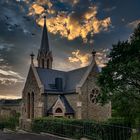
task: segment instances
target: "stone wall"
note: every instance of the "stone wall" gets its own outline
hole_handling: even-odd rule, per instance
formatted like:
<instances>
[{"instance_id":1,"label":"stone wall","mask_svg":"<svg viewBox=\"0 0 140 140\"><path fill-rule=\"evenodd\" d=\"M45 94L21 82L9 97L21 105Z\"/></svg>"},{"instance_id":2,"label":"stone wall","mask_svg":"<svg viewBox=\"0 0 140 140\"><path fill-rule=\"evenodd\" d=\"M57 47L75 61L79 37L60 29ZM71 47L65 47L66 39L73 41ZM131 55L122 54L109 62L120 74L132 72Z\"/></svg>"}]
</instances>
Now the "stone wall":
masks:
<instances>
[{"instance_id":1,"label":"stone wall","mask_svg":"<svg viewBox=\"0 0 140 140\"><path fill-rule=\"evenodd\" d=\"M27 95L30 94L34 93L34 118L41 117L42 117L44 112L43 111L43 104L42 97L40 91L40 89L37 83L35 76L31 67L30 68L27 78L25 86L23 91L22 100L23 98L22 107L22 115L20 119L22 121L21 124L21 125L25 127L22 128L26 129L26 127L28 127L31 117L29 119L27 116L27 108L28 110L27 106L28 102L27 104Z\"/></svg>"},{"instance_id":2,"label":"stone wall","mask_svg":"<svg viewBox=\"0 0 140 140\"><path fill-rule=\"evenodd\" d=\"M85 82L82 88L81 87L81 92L80 99L82 103L82 107L81 108L82 112L81 116L82 114L82 119L93 119L97 121L102 121L106 120L111 117L111 105L110 103L105 105L106 106L101 106L101 105L97 103L97 104L91 102L90 97L89 98L91 91L92 93L92 90L96 88L96 89L100 90L99 87L97 87L96 83L95 83L97 79L96 79L98 75L95 71L95 70L94 66L91 72Z\"/></svg>"},{"instance_id":3,"label":"stone wall","mask_svg":"<svg viewBox=\"0 0 140 140\"><path fill-rule=\"evenodd\" d=\"M4 105L2 106L0 106L0 116L5 117L11 117L15 115L16 113L20 113L21 115L21 106L19 105L14 105L16 106L12 105L10 106Z\"/></svg>"}]
</instances>

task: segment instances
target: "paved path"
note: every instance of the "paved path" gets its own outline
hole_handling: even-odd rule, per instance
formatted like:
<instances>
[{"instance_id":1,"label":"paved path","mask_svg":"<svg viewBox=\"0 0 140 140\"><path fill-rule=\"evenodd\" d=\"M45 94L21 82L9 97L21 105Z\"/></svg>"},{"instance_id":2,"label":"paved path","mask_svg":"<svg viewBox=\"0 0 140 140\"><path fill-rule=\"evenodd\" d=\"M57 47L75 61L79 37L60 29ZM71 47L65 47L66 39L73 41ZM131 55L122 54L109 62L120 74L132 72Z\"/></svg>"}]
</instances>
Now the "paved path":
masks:
<instances>
[{"instance_id":1,"label":"paved path","mask_svg":"<svg viewBox=\"0 0 140 140\"><path fill-rule=\"evenodd\" d=\"M23 134L19 133L6 133L0 132L0 140L65 140L62 138L58 138L48 135L40 135L27 133Z\"/></svg>"}]
</instances>

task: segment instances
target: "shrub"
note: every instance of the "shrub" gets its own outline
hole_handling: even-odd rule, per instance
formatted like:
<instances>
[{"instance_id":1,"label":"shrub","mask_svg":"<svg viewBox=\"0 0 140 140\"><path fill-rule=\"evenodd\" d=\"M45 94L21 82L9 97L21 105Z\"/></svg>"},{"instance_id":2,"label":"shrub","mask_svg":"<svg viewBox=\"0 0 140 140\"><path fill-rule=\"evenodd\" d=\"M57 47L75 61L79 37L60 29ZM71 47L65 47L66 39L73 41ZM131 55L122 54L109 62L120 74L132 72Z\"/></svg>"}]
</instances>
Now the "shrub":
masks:
<instances>
[{"instance_id":1,"label":"shrub","mask_svg":"<svg viewBox=\"0 0 140 140\"><path fill-rule=\"evenodd\" d=\"M95 140L117 140L127 140L130 138L131 134L131 129L126 127L126 126L123 119L119 121L115 121L118 119L113 118L111 121L111 118L108 122L104 123L98 123L93 121L87 120L81 120L56 118L51 118L47 117L49 118L42 118L34 119L32 123L32 131L39 133L40 132L45 132L55 134L72 138L76 138L78 139L82 137L86 137Z\"/></svg>"},{"instance_id":2,"label":"shrub","mask_svg":"<svg viewBox=\"0 0 140 140\"><path fill-rule=\"evenodd\" d=\"M3 130L4 128L8 128L14 130L16 127L17 126L19 125L19 115L15 115L14 117L1 117L0 120L0 129Z\"/></svg>"}]
</instances>

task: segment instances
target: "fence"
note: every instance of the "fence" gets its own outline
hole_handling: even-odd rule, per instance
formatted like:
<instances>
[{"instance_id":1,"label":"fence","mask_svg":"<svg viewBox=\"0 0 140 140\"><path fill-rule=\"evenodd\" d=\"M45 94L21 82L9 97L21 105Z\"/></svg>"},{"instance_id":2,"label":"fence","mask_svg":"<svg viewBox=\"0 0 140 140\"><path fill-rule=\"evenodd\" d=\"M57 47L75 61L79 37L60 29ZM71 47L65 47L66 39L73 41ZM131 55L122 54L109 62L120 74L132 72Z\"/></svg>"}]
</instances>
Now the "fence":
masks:
<instances>
[{"instance_id":1,"label":"fence","mask_svg":"<svg viewBox=\"0 0 140 140\"><path fill-rule=\"evenodd\" d=\"M67 124L55 122L50 122L46 124L44 131L45 132L57 135L66 137L79 139L83 137L85 137L92 140L140 140L140 132L136 129L132 129L128 127L118 126L114 125L102 124L103 125L94 123L96 124L79 126L77 125Z\"/></svg>"}]
</instances>

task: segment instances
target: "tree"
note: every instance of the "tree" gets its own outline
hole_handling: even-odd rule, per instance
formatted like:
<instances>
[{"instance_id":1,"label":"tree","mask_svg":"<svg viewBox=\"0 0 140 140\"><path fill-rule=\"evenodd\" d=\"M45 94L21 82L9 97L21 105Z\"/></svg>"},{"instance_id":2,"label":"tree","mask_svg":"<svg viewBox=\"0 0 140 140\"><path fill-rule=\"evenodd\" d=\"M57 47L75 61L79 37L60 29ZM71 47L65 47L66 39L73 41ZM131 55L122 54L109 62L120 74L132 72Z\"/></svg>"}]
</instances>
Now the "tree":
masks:
<instances>
[{"instance_id":1,"label":"tree","mask_svg":"<svg viewBox=\"0 0 140 140\"><path fill-rule=\"evenodd\" d=\"M127 119L131 122L135 121L136 119L140 117L140 24L139 24L132 35L128 41L119 42L115 45L113 45L113 47L109 55L109 60L106 66L102 70L101 74L99 76L98 81L99 85L101 88L101 93L98 98L98 101L104 104L105 103L109 101L112 101L113 108L117 111L118 115Z\"/></svg>"}]
</instances>

